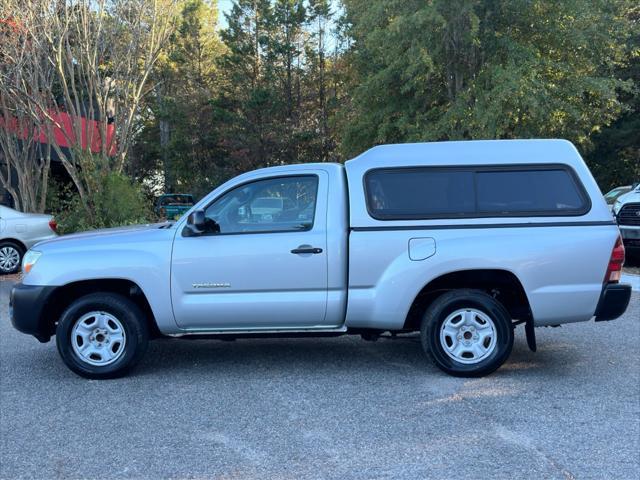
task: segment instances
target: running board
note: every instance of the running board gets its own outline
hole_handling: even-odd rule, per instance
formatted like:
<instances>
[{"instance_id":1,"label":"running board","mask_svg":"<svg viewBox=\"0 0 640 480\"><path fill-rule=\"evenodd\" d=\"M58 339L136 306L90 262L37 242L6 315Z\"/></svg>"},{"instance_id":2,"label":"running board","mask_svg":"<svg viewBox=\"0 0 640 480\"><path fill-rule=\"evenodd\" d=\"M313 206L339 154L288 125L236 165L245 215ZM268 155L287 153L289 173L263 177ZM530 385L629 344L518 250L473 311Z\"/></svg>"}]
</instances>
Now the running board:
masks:
<instances>
[{"instance_id":1,"label":"running board","mask_svg":"<svg viewBox=\"0 0 640 480\"><path fill-rule=\"evenodd\" d=\"M329 329L323 328L297 329L254 329L232 330L186 330L183 332L171 334L166 334L166 336L177 338L184 337L195 337L199 338L210 337L220 337L231 336L247 338L272 337L302 337L307 336L311 337L316 336L335 336L347 334L347 326L340 326L342 327Z\"/></svg>"}]
</instances>

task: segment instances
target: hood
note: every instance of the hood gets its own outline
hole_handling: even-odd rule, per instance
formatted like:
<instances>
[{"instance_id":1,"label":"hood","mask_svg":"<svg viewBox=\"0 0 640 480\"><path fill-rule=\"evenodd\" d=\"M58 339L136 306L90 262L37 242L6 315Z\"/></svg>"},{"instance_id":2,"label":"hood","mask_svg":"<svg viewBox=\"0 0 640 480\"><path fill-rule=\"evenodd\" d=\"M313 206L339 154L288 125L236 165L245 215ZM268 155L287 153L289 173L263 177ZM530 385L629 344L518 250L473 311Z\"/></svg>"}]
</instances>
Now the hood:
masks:
<instances>
[{"instance_id":1,"label":"hood","mask_svg":"<svg viewBox=\"0 0 640 480\"><path fill-rule=\"evenodd\" d=\"M617 215L621 208L627 203L640 203L640 187L636 187L635 189L618 197L613 205L613 213Z\"/></svg>"},{"instance_id":2,"label":"hood","mask_svg":"<svg viewBox=\"0 0 640 480\"><path fill-rule=\"evenodd\" d=\"M619 197L615 201L613 209L614 213L617 214L624 204L629 203L636 203L636 202L640 203L640 187L639 187Z\"/></svg>"},{"instance_id":3,"label":"hood","mask_svg":"<svg viewBox=\"0 0 640 480\"><path fill-rule=\"evenodd\" d=\"M97 244L107 242L134 242L156 232L168 230L173 224L168 222L163 223L134 225L94 230L64 235L38 243L37 248L55 248L59 247L63 248L73 245L81 245Z\"/></svg>"}]
</instances>

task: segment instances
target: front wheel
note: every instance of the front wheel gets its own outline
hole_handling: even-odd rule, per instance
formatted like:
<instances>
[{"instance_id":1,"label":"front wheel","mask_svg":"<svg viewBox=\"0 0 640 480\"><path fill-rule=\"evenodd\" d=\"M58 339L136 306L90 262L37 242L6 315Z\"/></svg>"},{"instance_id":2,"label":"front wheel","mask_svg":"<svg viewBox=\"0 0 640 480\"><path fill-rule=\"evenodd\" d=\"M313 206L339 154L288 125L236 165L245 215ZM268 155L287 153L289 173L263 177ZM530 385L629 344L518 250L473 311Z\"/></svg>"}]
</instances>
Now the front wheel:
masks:
<instances>
[{"instance_id":1,"label":"front wheel","mask_svg":"<svg viewBox=\"0 0 640 480\"><path fill-rule=\"evenodd\" d=\"M441 370L451 375L463 377L478 377L490 374L501 366L510 355L514 340L513 328L510 316L502 304L489 295L481 291L464 289L447 292L436 299L424 313L421 330L421 342L424 350Z\"/></svg>"},{"instance_id":2,"label":"front wheel","mask_svg":"<svg viewBox=\"0 0 640 480\"><path fill-rule=\"evenodd\" d=\"M82 297L71 304L62 314L56 330L56 342L58 350L64 362L72 371L84 377L96 379L115 378L126 374L144 356L148 343L148 329L145 316L135 303L124 296L112 293L95 293Z\"/></svg>"}]
</instances>

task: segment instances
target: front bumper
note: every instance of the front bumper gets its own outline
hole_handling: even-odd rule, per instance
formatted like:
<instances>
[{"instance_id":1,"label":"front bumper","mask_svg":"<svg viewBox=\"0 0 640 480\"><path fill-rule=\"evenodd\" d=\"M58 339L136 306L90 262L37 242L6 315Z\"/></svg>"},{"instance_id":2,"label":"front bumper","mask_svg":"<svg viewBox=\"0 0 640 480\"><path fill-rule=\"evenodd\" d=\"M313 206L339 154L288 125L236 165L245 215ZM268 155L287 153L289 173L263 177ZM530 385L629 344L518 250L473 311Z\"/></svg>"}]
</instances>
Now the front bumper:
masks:
<instances>
[{"instance_id":1,"label":"front bumper","mask_svg":"<svg viewBox=\"0 0 640 480\"><path fill-rule=\"evenodd\" d=\"M634 250L640 249L640 226L632 226L621 224L619 227L625 249Z\"/></svg>"},{"instance_id":2,"label":"front bumper","mask_svg":"<svg viewBox=\"0 0 640 480\"><path fill-rule=\"evenodd\" d=\"M43 286L26 285L19 283L13 287L10 297L10 315L12 324L18 331L35 336L42 343L49 341L53 333L51 326L44 321L44 313L48 302L55 287Z\"/></svg>"},{"instance_id":3,"label":"front bumper","mask_svg":"<svg viewBox=\"0 0 640 480\"><path fill-rule=\"evenodd\" d=\"M604 286L595 314L595 321L604 321L616 319L621 316L625 312L630 300L631 294L631 285L621 284L608 284Z\"/></svg>"}]
</instances>

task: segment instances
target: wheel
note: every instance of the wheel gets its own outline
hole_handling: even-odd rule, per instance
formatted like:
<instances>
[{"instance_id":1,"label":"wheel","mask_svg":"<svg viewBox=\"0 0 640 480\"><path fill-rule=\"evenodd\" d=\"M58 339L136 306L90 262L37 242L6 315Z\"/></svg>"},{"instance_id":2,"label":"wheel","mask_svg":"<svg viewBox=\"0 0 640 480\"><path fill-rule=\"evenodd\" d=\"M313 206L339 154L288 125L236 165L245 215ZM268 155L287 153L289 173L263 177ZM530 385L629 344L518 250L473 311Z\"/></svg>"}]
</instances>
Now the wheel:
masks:
<instances>
[{"instance_id":1,"label":"wheel","mask_svg":"<svg viewBox=\"0 0 640 480\"><path fill-rule=\"evenodd\" d=\"M59 353L65 363L72 371L84 377L96 379L115 378L124 375L135 366L145 353L148 343L148 328L145 316L136 304L122 295L111 293L95 293L82 297L74 302L63 312L56 330L56 342Z\"/></svg>"},{"instance_id":2,"label":"wheel","mask_svg":"<svg viewBox=\"0 0 640 480\"><path fill-rule=\"evenodd\" d=\"M11 241L2 241L0 244L0 274L9 274L18 272L21 268L21 264L25 251L23 247Z\"/></svg>"},{"instance_id":3,"label":"wheel","mask_svg":"<svg viewBox=\"0 0 640 480\"><path fill-rule=\"evenodd\" d=\"M424 315L421 328L421 341L423 348L439 368L450 375L462 377L478 377L490 374L501 366L510 355L514 340L513 326L510 316L502 304L482 291L461 289L448 292L440 296L429 306Z\"/></svg>"}]
</instances>

